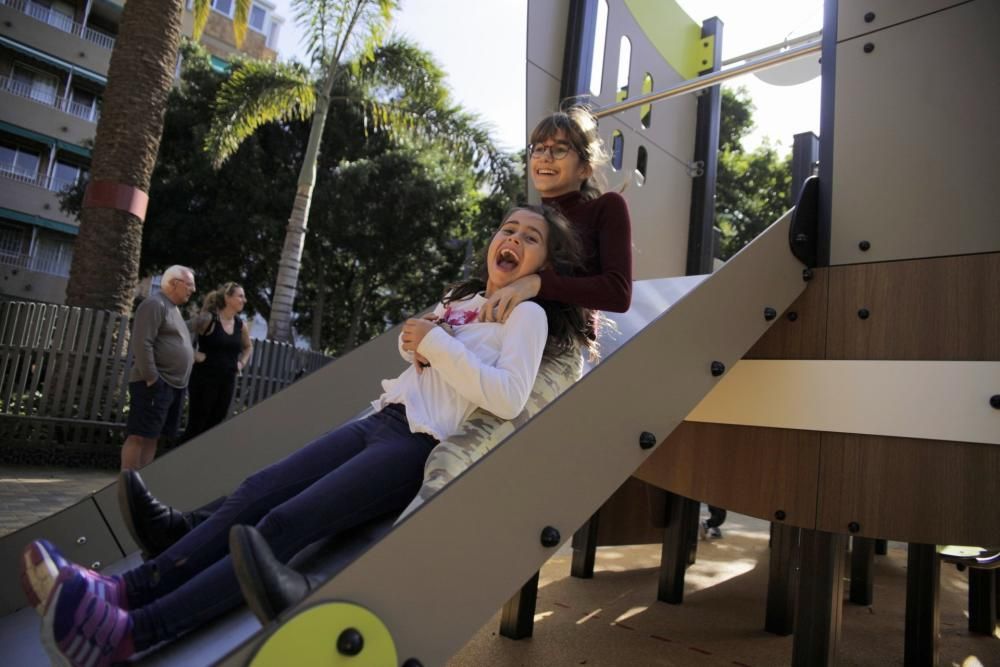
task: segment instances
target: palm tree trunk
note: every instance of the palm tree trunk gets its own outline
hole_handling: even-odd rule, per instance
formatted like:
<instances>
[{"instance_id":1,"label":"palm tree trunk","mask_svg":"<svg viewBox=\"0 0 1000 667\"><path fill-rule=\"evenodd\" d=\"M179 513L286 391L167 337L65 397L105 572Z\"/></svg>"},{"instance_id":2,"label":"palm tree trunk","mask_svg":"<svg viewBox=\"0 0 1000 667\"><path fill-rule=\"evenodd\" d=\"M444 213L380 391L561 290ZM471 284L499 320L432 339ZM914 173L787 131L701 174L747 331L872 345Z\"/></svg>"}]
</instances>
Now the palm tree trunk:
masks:
<instances>
[{"instance_id":1,"label":"palm tree trunk","mask_svg":"<svg viewBox=\"0 0 1000 667\"><path fill-rule=\"evenodd\" d=\"M283 342L293 343L292 314L313 191L315 183L320 146L329 108L331 91L338 67L331 66L317 98L315 111L313 115L307 148L299 175L296 194L279 263L270 317L268 324L268 337Z\"/></svg>"},{"instance_id":2,"label":"palm tree trunk","mask_svg":"<svg viewBox=\"0 0 1000 667\"><path fill-rule=\"evenodd\" d=\"M325 307L326 296L325 275L325 264L319 258L317 270L317 290L313 310L312 325L311 348L315 351L322 351L322 334L323 314Z\"/></svg>"},{"instance_id":3,"label":"palm tree trunk","mask_svg":"<svg viewBox=\"0 0 1000 667\"><path fill-rule=\"evenodd\" d=\"M181 31L184 0L129 0L124 6L119 34L111 58L91 167L91 178L81 214L79 234L75 244L66 299L69 305L107 309L126 314L130 313L138 274L145 204L162 132L167 100L173 82Z\"/></svg>"}]
</instances>

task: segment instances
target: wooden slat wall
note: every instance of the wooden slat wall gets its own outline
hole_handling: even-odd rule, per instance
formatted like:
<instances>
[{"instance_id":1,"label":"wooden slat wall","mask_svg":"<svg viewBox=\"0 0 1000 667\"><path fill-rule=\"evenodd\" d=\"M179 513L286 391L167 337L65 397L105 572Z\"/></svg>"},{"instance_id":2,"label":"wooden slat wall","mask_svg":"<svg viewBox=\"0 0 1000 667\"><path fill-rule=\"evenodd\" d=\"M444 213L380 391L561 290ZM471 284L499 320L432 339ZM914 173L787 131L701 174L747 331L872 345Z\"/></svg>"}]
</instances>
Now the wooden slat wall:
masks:
<instances>
[{"instance_id":1,"label":"wooden slat wall","mask_svg":"<svg viewBox=\"0 0 1000 667\"><path fill-rule=\"evenodd\" d=\"M72 444L104 442L112 431L120 433L125 421L124 409L128 402L127 377L132 360L128 350L129 320L112 312L26 302L2 302L0 308L0 415L3 435L12 440ZM331 359L324 355L269 341L255 341L255 350L250 364L238 383L238 391L232 406L235 413L244 410L290 384L304 371L308 373L321 367Z\"/></svg>"},{"instance_id":2,"label":"wooden slat wall","mask_svg":"<svg viewBox=\"0 0 1000 667\"><path fill-rule=\"evenodd\" d=\"M798 526L811 526L815 523L817 474L820 466L820 433L691 422L683 422L657 449L634 474L640 479L683 496L773 521L776 512L783 511L787 523Z\"/></svg>"}]
</instances>

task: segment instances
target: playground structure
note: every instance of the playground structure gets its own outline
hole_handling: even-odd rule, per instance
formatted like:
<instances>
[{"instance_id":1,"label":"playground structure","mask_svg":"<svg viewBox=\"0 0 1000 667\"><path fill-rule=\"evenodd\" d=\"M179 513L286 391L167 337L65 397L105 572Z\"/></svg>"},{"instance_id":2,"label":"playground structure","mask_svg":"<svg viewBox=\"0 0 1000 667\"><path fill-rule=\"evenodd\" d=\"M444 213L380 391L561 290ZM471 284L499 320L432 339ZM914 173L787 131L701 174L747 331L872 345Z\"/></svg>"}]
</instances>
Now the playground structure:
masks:
<instances>
[{"instance_id":1,"label":"playground structure","mask_svg":"<svg viewBox=\"0 0 1000 667\"><path fill-rule=\"evenodd\" d=\"M173 663L270 664L296 645L300 662L352 627L366 636L366 664L442 665L577 528L581 563L596 545L663 537L660 598L677 603L698 500L774 521L769 629L788 632L794 616L794 665L835 665L847 537L859 552L886 538L910 543L906 664L934 664L938 544L1000 546L1000 296L1000 219L989 194L1000 178L995 156L1000 144L991 122L1000 103L1000 48L992 38L1000 27L1000 6L990 0L827 0L822 41L823 95L818 179L802 192L797 208L707 279L677 278L712 271L711 230L719 90L668 97L646 109L640 95L649 74L651 92L681 86L720 67L722 23L693 24L668 3L636 0L535 0L528 6L527 124L603 79L593 97L602 108L601 132L621 160L611 179L632 181L626 193L634 219L636 299L618 348L558 400L399 525L379 532L318 591L266 629L173 650ZM167 502L192 508L230 489L244 476L361 411L380 379L399 371L393 330L144 469L148 484ZM119 518L111 486L72 508L0 541L3 611L21 607L14 572L22 544L41 535L67 545L67 554L79 563L110 563L135 551ZM631 476L665 491L666 528L634 519L641 508L613 496ZM624 89L616 79L624 50L631 54ZM511 608L530 609L530 595L521 590ZM801 561L797 584L787 563ZM637 105L612 114L618 102Z\"/></svg>"}]
</instances>

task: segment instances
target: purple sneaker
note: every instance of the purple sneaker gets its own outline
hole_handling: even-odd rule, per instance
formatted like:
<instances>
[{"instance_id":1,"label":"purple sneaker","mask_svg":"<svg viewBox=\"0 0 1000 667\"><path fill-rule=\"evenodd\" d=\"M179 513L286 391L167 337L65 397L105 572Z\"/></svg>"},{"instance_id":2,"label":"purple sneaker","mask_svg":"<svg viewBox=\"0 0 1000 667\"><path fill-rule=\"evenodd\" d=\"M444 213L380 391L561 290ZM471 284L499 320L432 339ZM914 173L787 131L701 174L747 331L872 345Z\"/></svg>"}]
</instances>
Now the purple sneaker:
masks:
<instances>
[{"instance_id":1,"label":"purple sneaker","mask_svg":"<svg viewBox=\"0 0 1000 667\"><path fill-rule=\"evenodd\" d=\"M109 667L115 663L127 660L135 652L132 637L133 624L129 614L110 603L97 593L98 583L73 568L65 568L57 579L52 594L52 599L43 617L42 630L42 642L54 665L65 665L71 667Z\"/></svg>"},{"instance_id":2,"label":"purple sneaker","mask_svg":"<svg viewBox=\"0 0 1000 667\"><path fill-rule=\"evenodd\" d=\"M22 554L21 571L20 577L23 590L30 604L40 615L44 615L52 592L61 571L68 568L76 570L83 576L94 581L98 595L122 609L127 609L127 599L124 582L119 576L105 576L72 563L65 558L52 543L46 540L37 540L28 545Z\"/></svg>"}]
</instances>

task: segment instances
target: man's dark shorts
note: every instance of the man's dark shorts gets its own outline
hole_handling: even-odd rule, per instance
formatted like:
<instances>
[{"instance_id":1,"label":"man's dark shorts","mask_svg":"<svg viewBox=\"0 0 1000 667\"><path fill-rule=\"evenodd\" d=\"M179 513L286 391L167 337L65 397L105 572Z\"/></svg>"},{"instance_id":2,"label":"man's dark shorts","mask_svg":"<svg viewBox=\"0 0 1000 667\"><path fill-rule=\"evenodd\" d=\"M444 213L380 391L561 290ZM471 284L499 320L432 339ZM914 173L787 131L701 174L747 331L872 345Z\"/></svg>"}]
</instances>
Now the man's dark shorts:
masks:
<instances>
[{"instance_id":1,"label":"man's dark shorts","mask_svg":"<svg viewBox=\"0 0 1000 667\"><path fill-rule=\"evenodd\" d=\"M129 383L130 401L130 408L126 426L126 434L152 438L157 438L161 436L176 437L186 389L173 387L160 378L151 386L147 386L146 382L141 380Z\"/></svg>"}]
</instances>

